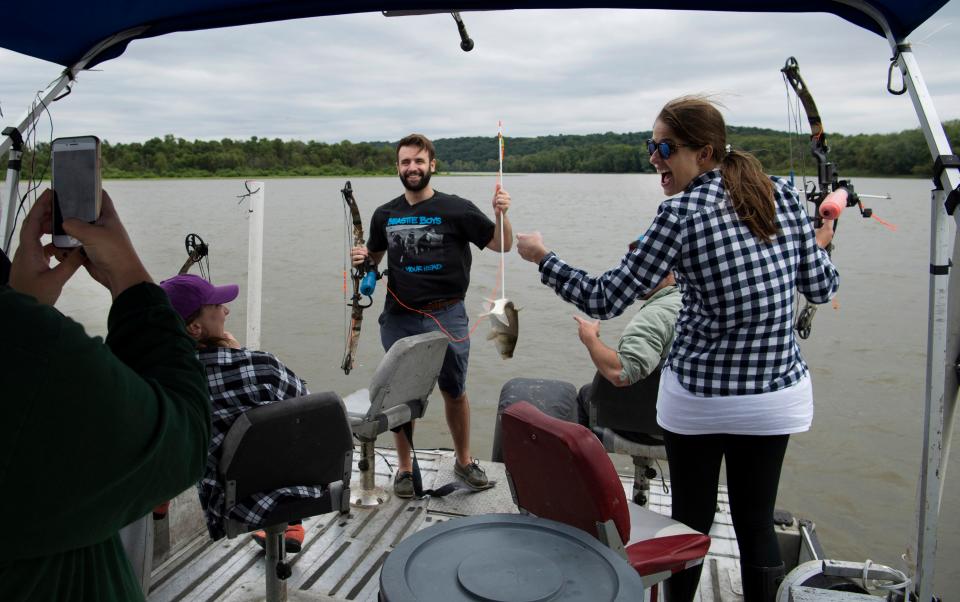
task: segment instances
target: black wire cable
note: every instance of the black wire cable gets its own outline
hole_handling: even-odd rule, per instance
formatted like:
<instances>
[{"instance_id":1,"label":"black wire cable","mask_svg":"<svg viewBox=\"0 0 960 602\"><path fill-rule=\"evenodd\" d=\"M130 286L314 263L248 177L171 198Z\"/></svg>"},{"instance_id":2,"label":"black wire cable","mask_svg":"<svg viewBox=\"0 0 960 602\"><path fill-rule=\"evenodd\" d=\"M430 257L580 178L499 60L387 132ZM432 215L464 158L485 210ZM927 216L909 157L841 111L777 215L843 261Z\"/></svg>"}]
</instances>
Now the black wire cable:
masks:
<instances>
[{"instance_id":1,"label":"black wire cable","mask_svg":"<svg viewBox=\"0 0 960 602\"><path fill-rule=\"evenodd\" d=\"M18 220L21 212L26 213L25 205L29 196L35 193L42 183L46 172L47 163L44 165L39 178L35 177L36 171L36 161L38 152L37 143L37 120L34 120L24 137L26 147L30 149L31 154L30 167L30 175L27 180L28 184L27 189L20 199L12 223L11 232L15 232ZM53 119L48 107L38 92L37 99L31 106L31 113L35 110L37 103L41 105L48 118L50 127L49 140L49 151L48 164L52 157L52 146L54 127Z\"/></svg>"}]
</instances>

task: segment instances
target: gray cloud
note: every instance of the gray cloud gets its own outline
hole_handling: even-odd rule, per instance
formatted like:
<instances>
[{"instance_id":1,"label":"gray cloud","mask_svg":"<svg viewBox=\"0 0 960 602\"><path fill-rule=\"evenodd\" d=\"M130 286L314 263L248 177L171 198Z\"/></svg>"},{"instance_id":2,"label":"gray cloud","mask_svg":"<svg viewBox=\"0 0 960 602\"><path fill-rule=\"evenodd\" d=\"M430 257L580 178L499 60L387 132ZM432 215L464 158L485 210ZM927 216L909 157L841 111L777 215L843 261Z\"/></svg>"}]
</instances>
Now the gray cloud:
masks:
<instances>
[{"instance_id":1,"label":"gray cloud","mask_svg":"<svg viewBox=\"0 0 960 602\"><path fill-rule=\"evenodd\" d=\"M189 139L244 138L258 136L330 141L393 140L415 130L435 137L495 134L497 119L503 119L507 136L647 130L663 102L682 93L709 93L724 102L728 123L784 129L787 123L784 87L778 70L788 55L797 57L829 131L847 133L896 131L918 126L909 97L888 95L885 88L889 50L886 41L826 14L770 15L648 11L579 10L463 13L477 48L463 54L453 21L448 14L387 19L378 14L341 16L173 35L134 42L122 57L101 65L98 71L82 74L73 94L52 106L56 136L92 132L110 141L137 141L169 133ZM957 1L952 2L913 35L915 52L942 119L960 118L960 79L954 63L960 47ZM0 50L0 104L7 124L23 113L34 92L56 76L60 67Z\"/></svg>"}]
</instances>

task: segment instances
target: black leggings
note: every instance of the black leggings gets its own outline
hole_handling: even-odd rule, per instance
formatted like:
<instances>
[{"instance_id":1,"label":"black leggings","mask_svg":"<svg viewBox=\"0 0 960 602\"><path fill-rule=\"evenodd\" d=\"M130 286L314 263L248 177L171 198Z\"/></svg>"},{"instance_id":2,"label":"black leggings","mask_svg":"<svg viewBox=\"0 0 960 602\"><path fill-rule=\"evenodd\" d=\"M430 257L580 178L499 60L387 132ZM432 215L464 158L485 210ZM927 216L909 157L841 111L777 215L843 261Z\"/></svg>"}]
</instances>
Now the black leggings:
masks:
<instances>
[{"instance_id":1,"label":"black leggings","mask_svg":"<svg viewBox=\"0 0 960 602\"><path fill-rule=\"evenodd\" d=\"M726 459L727 485L733 524L737 539L742 564L757 567L772 567L782 564L773 523L773 516L782 464L790 435L757 436L722 434L698 435L684 435L664 432L672 492L672 518L681 522L702 533L708 533L713 523L716 507L721 460Z\"/></svg>"}]
</instances>

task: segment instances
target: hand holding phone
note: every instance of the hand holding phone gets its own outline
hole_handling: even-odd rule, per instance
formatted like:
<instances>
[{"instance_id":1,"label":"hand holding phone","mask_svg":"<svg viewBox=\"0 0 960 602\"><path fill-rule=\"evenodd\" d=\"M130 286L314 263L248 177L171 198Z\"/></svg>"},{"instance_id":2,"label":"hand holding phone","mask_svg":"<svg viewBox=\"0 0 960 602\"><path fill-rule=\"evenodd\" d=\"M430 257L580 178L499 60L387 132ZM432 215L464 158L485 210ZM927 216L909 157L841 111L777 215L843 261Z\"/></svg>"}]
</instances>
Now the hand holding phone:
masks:
<instances>
[{"instance_id":1,"label":"hand holding phone","mask_svg":"<svg viewBox=\"0 0 960 602\"><path fill-rule=\"evenodd\" d=\"M100 216L101 204L100 141L95 135L55 139L51 144L52 160L53 213L53 245L60 248L68 248L81 246L80 241L68 235L63 229L62 224L65 219L78 219L91 224Z\"/></svg>"},{"instance_id":2,"label":"hand holding phone","mask_svg":"<svg viewBox=\"0 0 960 602\"><path fill-rule=\"evenodd\" d=\"M83 245L83 253L87 258L84 266L92 277L111 291L114 300L127 288L143 282L153 282L137 254L107 192L102 193L102 212L95 224L88 224L81 220L73 219L64 222L64 230Z\"/></svg>"},{"instance_id":3,"label":"hand holding phone","mask_svg":"<svg viewBox=\"0 0 960 602\"><path fill-rule=\"evenodd\" d=\"M20 241L11 266L9 285L15 290L33 296L40 302L52 306L57 301L65 284L84 262L84 256L78 249L58 250L52 244L42 245L41 240L42 236L49 233L53 214L52 201L53 196L51 190L46 190L40 196L25 218L20 233ZM55 255L60 264L51 268L49 259Z\"/></svg>"}]
</instances>

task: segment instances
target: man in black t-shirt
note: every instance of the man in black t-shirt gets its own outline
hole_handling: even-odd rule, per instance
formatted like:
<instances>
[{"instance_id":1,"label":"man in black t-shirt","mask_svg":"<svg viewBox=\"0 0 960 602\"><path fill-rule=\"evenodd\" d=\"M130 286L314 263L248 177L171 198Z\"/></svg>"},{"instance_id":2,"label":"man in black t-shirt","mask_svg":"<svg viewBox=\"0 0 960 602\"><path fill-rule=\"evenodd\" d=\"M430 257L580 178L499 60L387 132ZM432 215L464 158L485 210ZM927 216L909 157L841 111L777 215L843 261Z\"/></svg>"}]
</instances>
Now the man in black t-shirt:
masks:
<instances>
[{"instance_id":1,"label":"man in black t-shirt","mask_svg":"<svg viewBox=\"0 0 960 602\"><path fill-rule=\"evenodd\" d=\"M485 473L471 456L469 446L470 415L465 383L470 344L468 328L469 322L463 302L468 287L472 260L470 244L500 252L501 230L506 252L511 249L513 234L506 213L510 205L510 195L498 186L492 201L493 211L503 217L496 224L471 202L456 196L434 191L430 185L430 178L436 167L435 150L430 140L420 134L411 134L397 144L398 175L404 187L404 194L379 207L372 217L367 247L353 247L351 255L355 266L369 258L377 265L387 253L388 263L388 292L380 319L382 345L387 351L398 338L442 329L450 339L438 383L445 405L446 420L452 436L456 454L455 473L472 489L483 489L490 486ZM399 497L413 497L411 449L404 435L400 433L395 435L399 469L394 481L394 489Z\"/></svg>"}]
</instances>

